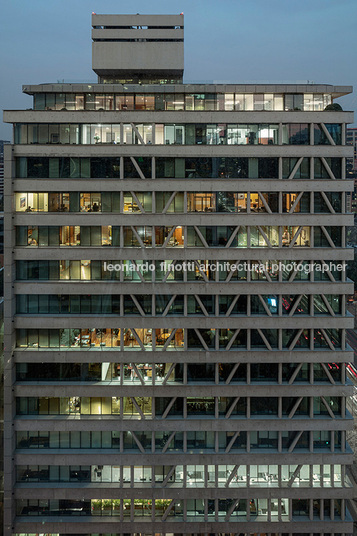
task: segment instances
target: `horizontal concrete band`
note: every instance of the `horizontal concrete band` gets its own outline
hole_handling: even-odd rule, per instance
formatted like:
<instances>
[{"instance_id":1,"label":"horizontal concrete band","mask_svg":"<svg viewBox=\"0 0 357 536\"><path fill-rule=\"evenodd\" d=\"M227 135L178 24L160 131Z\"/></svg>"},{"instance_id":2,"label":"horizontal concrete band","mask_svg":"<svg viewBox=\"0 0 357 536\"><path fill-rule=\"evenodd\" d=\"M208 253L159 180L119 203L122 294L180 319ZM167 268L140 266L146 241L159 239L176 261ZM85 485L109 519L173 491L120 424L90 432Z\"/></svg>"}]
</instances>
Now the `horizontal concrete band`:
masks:
<instances>
[{"instance_id":1,"label":"horizontal concrete band","mask_svg":"<svg viewBox=\"0 0 357 536\"><path fill-rule=\"evenodd\" d=\"M13 430L20 431L46 431L50 430L61 431L115 431L120 432L133 431L142 432L146 431L183 432L189 431L226 432L266 430L271 431L299 431L303 430L310 431L320 430L333 431L342 431L353 428L353 420L350 414L345 418L332 419L328 417L314 416L314 418L304 417L295 414L294 418L279 418L268 416L261 416L248 419L244 417L226 419L222 417L218 419L198 417L191 419L184 419L180 417L172 417L164 419L119 419L114 415L107 415L105 420L98 419L98 416L87 416L41 415L39 420L36 416L17 416L14 420ZM44 449L32 449L34 453L41 453ZM89 453L94 452L98 454L100 450L91 449ZM67 451L64 449L59 449L60 454ZM51 448L49 452L57 452ZM330 452L322 452L324 456ZM30 451L23 450L25 454ZM167 455L172 456L168 451Z\"/></svg>"},{"instance_id":2,"label":"horizontal concrete band","mask_svg":"<svg viewBox=\"0 0 357 536\"><path fill-rule=\"evenodd\" d=\"M105 532L127 533L129 526L132 533L139 532L150 534L163 531L173 533L209 533L218 534L222 532L235 532L242 529L252 533L261 531L268 532L272 530L272 523L267 521L255 521L251 522L245 521L222 522L172 521L168 520L164 522L160 521L143 520L127 521L119 522L117 517L108 518L83 516L61 516L61 522L55 520L51 517L41 516L41 521L37 522L25 517L16 517L14 522L13 529L16 533L29 532L41 532L45 521L46 530L55 533L74 533L78 535L91 533L93 530ZM350 518L345 521L332 521L326 518L326 521L314 520L312 529L319 533L326 533L332 529L337 533L353 533L353 522ZM300 522L296 516L292 522L274 522L273 527L276 532L288 533L292 532L311 534L311 521L306 519Z\"/></svg>"},{"instance_id":3,"label":"horizontal concrete band","mask_svg":"<svg viewBox=\"0 0 357 536\"><path fill-rule=\"evenodd\" d=\"M93 485L89 483L75 484L72 488L65 483L49 484L42 483L38 485L31 483L27 485L17 484L15 490L15 499L77 499L79 494L82 499L96 499L104 493L106 499L148 498L163 499L194 499L237 498L244 499L272 497L279 498L306 499L310 498L315 499L319 498L332 499L351 499L353 495L353 488L304 488L271 488L265 489L261 487L241 488L229 487L225 488L213 487L180 488L172 486L162 487L157 483L154 489L150 484L132 488L121 487L118 491L118 482L112 485L97 483Z\"/></svg>"},{"instance_id":4,"label":"horizontal concrete band","mask_svg":"<svg viewBox=\"0 0 357 536\"><path fill-rule=\"evenodd\" d=\"M255 382L249 385L239 384L204 385L194 384L183 385L177 384L159 385L131 385L127 384L121 385L111 382L107 385L103 384L97 385L83 385L79 382L48 382L44 381L18 384L14 386L14 396L63 396L72 396L75 391L76 396L111 397L121 396L126 397L144 396L149 397L193 397L198 396L205 397L233 397L237 396L246 397L280 397L304 396L308 397L329 396L339 396L348 397L352 395L354 389L353 385L327 385L311 384L278 385L272 382L264 385Z\"/></svg>"},{"instance_id":5,"label":"horizontal concrete band","mask_svg":"<svg viewBox=\"0 0 357 536\"><path fill-rule=\"evenodd\" d=\"M182 111L154 110L150 111L142 110L99 110L95 111L87 110L5 110L3 115L5 123L94 123L106 124L131 123L158 123L171 124L198 123L202 124L220 123L235 124L254 123L281 124L298 123L354 123L354 113L350 111L236 111ZM110 90L105 83L105 93L110 95Z\"/></svg>"},{"instance_id":6,"label":"horizontal concrete band","mask_svg":"<svg viewBox=\"0 0 357 536\"><path fill-rule=\"evenodd\" d=\"M352 463L353 452L344 453L338 452L300 452L296 450L290 453L286 452L282 453L275 451L269 452L265 449L253 450L249 453L245 452L213 453L192 453L188 452L158 453L153 454L147 453L129 453L122 452L99 449L75 451L71 449L53 449L49 450L43 449L34 449L30 452L18 451L14 454L15 465L58 465L62 466L73 465L129 465L138 465L138 456L140 456L140 465L197 465L255 465L259 464L298 465L310 464L317 465L326 465L337 464L348 465Z\"/></svg>"},{"instance_id":7,"label":"horizontal concrete band","mask_svg":"<svg viewBox=\"0 0 357 536\"><path fill-rule=\"evenodd\" d=\"M56 259L80 260L84 259L99 260L117 260L137 259L146 261L155 260L195 260L199 259L221 261L273 261L299 261L303 260L320 261L329 261L335 260L340 262L354 259L354 248L310 248L306 247L258 248L254 247L250 248L179 248L175 247L167 248L109 247L94 246L90 247L82 246L57 246L35 247L31 246L25 247L14 247L7 244L5 234L5 247L12 248L14 260L26 259L33 260L52 260ZM13 233L15 228L11 227Z\"/></svg>"},{"instance_id":8,"label":"horizontal concrete band","mask_svg":"<svg viewBox=\"0 0 357 536\"><path fill-rule=\"evenodd\" d=\"M19 281L14 284L14 294L87 294L89 290L91 295L107 295L110 288L112 295L121 294L153 294L190 295L194 294L200 295L245 295L268 294L281 295L293 293L297 295L302 294L306 295L321 294L353 294L353 283L343 282L318 282L298 281L281 283L277 282L259 281L249 282L245 281L217 282L205 282L201 286L194 282L160 282L150 283L109 280L92 280L88 281L68 280L29 280L27 281ZM255 319L260 315L252 315Z\"/></svg>"},{"instance_id":9,"label":"horizontal concrete band","mask_svg":"<svg viewBox=\"0 0 357 536\"><path fill-rule=\"evenodd\" d=\"M103 27L105 28L96 28L92 29L91 36L94 41L102 39L133 39L135 36L135 39L151 39L153 38L162 40L179 39L183 39L184 33L183 29L166 28L144 29L117 29ZM132 20L133 23L139 24L134 17ZM100 60L97 66L101 66ZM102 17L97 16L99 20ZM110 25L113 25L112 20ZM147 45L141 45L145 47Z\"/></svg>"},{"instance_id":10,"label":"horizontal concrete band","mask_svg":"<svg viewBox=\"0 0 357 536\"><path fill-rule=\"evenodd\" d=\"M173 316L167 317L119 317L115 315L91 315L86 316L82 314L66 316L62 315L15 315L15 328L28 329L45 329L78 328L84 329L103 328L154 328L171 329L176 328L195 329L252 329L252 317L215 317L177 317ZM280 317L279 322L273 317L259 317L254 324L254 328L306 329L354 329L354 317L308 317Z\"/></svg>"},{"instance_id":11,"label":"horizontal concrete band","mask_svg":"<svg viewBox=\"0 0 357 536\"><path fill-rule=\"evenodd\" d=\"M13 157L27 156L32 157L55 157L60 156L67 157L71 156L76 157L85 156L108 157L129 156L136 157L140 156L155 157L175 157L179 158L198 157L232 157L236 158L243 157L251 158L268 157L272 158L281 157L353 157L353 146L324 145L320 146L296 145L208 145L124 145L102 144L88 145L66 144L62 145L54 144L31 144L29 145L13 145Z\"/></svg>"},{"instance_id":12,"label":"horizontal concrete band","mask_svg":"<svg viewBox=\"0 0 357 536\"><path fill-rule=\"evenodd\" d=\"M210 352L193 350L178 353L174 350L146 352L145 361L161 363L170 363L177 359L182 363L234 363L238 362L245 363L281 363L321 363L336 362L341 363L353 361L354 352L350 349L343 351L337 350L332 353L330 350L321 351L297 350L292 352L287 350L277 351L271 351L265 350L233 350L228 352L211 350ZM142 363L144 357L141 350L120 351L116 348L95 347L93 348L71 348L67 349L61 348L40 348L36 350L32 348L14 349L14 361L19 363L34 362L32 363L44 362L71 363L88 363L101 362L124 363L131 362Z\"/></svg>"},{"instance_id":13,"label":"horizontal concrete band","mask_svg":"<svg viewBox=\"0 0 357 536\"><path fill-rule=\"evenodd\" d=\"M254 213L220 214L147 214L81 213L64 213L56 212L34 213L16 213L13 219L14 225L91 225L106 225L139 226L143 225L180 226L208 226L237 225L246 226L250 225L271 226L285 225L292 226L348 226L353 225L353 215L335 214L278 214L274 213L270 214L265 213L259 214Z\"/></svg>"},{"instance_id":14,"label":"horizontal concrete band","mask_svg":"<svg viewBox=\"0 0 357 536\"><path fill-rule=\"evenodd\" d=\"M183 12L179 15L157 15L129 14L125 15L121 14L97 14L92 11L92 27L101 26L106 26L108 25L113 26L150 25L156 26L159 24L164 27L167 26L174 26L178 25L183 26L184 19ZM143 29L141 32L139 29L139 33L145 33L147 31ZM137 27L131 31L138 32Z\"/></svg>"},{"instance_id":15,"label":"horizontal concrete band","mask_svg":"<svg viewBox=\"0 0 357 536\"><path fill-rule=\"evenodd\" d=\"M263 430L299 431L307 429L329 431L341 431L353 429L353 419L347 411L347 418L340 417L333 419L329 416L315 418L296 416L290 419L286 416L279 418L275 415L259 416L248 418L244 416L232 416L227 420L223 415L219 419L211 418L189 418L184 420L182 416L170 417L165 419L159 418L150 419L128 418L121 419L116 415L42 415L16 416L16 421L21 429L36 430L46 431L51 430L57 430L58 425L62 431L114 431L138 430L138 432L147 431L183 432L188 431L239 431L244 429L248 431Z\"/></svg>"},{"instance_id":16,"label":"horizontal concrete band","mask_svg":"<svg viewBox=\"0 0 357 536\"><path fill-rule=\"evenodd\" d=\"M204 83L183 83L163 85L163 84L142 85L134 84L98 84L90 81L86 83L70 83L28 84L22 85L22 92L31 94L35 92L79 92L110 93L114 91L118 92L153 93L214 93L234 92L243 93L324 93L331 94L335 96L340 96L353 92L353 86L337 86L329 84L308 84L304 83L286 84L272 84ZM100 15L94 14L96 25L107 25L108 18L114 22L116 18L118 24L123 22L126 18L131 21L130 25L134 24L132 15ZM135 15L136 25L148 25L150 20L153 25L157 24L157 15L153 16L147 15L139 16ZM165 15L162 20L169 21L171 25L183 25L183 16L179 23L177 22L178 16Z\"/></svg>"},{"instance_id":17,"label":"horizontal concrete band","mask_svg":"<svg viewBox=\"0 0 357 536\"><path fill-rule=\"evenodd\" d=\"M12 192L57 192L61 191L70 192L93 192L104 191L117 192L130 190L144 192L148 191L163 192L213 192L222 191L245 192L249 191L254 192L299 192L303 191L316 192L326 191L345 192L352 192L354 185L353 181L347 179L331 181L331 179L300 179L296 180L264 179L231 179L227 178L221 179L206 178L184 179L165 179L157 178L149 182L133 178L121 180L117 178L59 178L12 178Z\"/></svg>"}]
</instances>

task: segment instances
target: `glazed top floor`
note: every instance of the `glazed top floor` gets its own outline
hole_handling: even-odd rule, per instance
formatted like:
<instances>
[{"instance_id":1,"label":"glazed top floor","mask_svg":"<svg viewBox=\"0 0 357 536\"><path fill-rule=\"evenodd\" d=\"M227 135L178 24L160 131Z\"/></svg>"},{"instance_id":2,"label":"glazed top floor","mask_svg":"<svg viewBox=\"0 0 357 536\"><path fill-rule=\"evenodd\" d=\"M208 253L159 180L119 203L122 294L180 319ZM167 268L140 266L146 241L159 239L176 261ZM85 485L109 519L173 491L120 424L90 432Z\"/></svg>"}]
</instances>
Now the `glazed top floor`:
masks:
<instances>
[{"instance_id":1,"label":"glazed top floor","mask_svg":"<svg viewBox=\"0 0 357 536\"><path fill-rule=\"evenodd\" d=\"M352 86L340 86L309 84L303 85L266 85L212 84L81 84L43 84L23 86L23 92L34 97L33 109L38 110L155 110L184 111L322 111L337 98L352 93Z\"/></svg>"}]
</instances>

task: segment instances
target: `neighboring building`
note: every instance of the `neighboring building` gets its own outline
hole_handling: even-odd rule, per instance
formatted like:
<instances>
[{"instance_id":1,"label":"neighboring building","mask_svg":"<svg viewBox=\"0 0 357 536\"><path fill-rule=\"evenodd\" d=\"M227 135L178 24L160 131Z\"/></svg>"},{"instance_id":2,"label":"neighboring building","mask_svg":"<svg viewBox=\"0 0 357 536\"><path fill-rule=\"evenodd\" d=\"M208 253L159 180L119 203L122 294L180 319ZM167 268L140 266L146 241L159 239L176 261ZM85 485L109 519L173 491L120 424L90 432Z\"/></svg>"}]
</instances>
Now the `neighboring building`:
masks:
<instances>
[{"instance_id":1,"label":"neighboring building","mask_svg":"<svg viewBox=\"0 0 357 536\"><path fill-rule=\"evenodd\" d=\"M24 87L23 92L34 96L34 111L5 111L5 122L14 123L14 145L6 149L5 258L5 535L156 535L349 534L354 528L348 505L354 494L347 472L353 458L345 434L354 424L345 404L353 389L347 382L344 363L354 359L344 334L354 323L345 313L345 296L354 290L341 269L341 262L354 256L346 246L344 230L354 219L344 210L351 183L345 179L345 158L352 156L345 139L345 125L354 121L352 112L323 111L333 100L352 91L350 87L323 85L189 85L183 83L183 16L93 15L93 66L100 78L100 84L49 84Z\"/></svg>"},{"instance_id":2,"label":"neighboring building","mask_svg":"<svg viewBox=\"0 0 357 536\"><path fill-rule=\"evenodd\" d=\"M10 141L2 140L0 140L0 204L1 204L0 208L1 212L3 210L2 206L3 202L4 188L4 145L12 143Z\"/></svg>"},{"instance_id":3,"label":"neighboring building","mask_svg":"<svg viewBox=\"0 0 357 536\"><path fill-rule=\"evenodd\" d=\"M3 353L4 349L3 345L4 325L4 308L3 285L3 281L4 269L1 262L0 275L0 339L0 409L0 479L0 519L1 527L3 526L4 488L4 466L3 462L4 458L3 440L4 436L4 417L3 413L4 401L4 394L3 390L4 384L3 380L4 378L4 355Z\"/></svg>"},{"instance_id":4,"label":"neighboring building","mask_svg":"<svg viewBox=\"0 0 357 536\"><path fill-rule=\"evenodd\" d=\"M354 181L354 185L353 192L348 193L347 200L347 210L356 214L357 210L357 128L346 128L346 145L352 145L354 149L353 157L347 158L346 161L346 178Z\"/></svg>"},{"instance_id":5,"label":"neighboring building","mask_svg":"<svg viewBox=\"0 0 357 536\"><path fill-rule=\"evenodd\" d=\"M4 400L3 395L3 339L4 317L4 313L3 309L4 305L3 279L4 271L3 265L4 219L3 207L4 185L4 145L12 143L10 141L0 140L0 409L0 487L0 526L3 526L3 404Z\"/></svg>"},{"instance_id":6,"label":"neighboring building","mask_svg":"<svg viewBox=\"0 0 357 536\"><path fill-rule=\"evenodd\" d=\"M3 395L3 343L4 319L4 311L3 309L4 305L3 278L4 274L3 261L4 215L3 210L4 184L4 145L8 145L12 142L0 139L0 526L3 526L3 404L4 400Z\"/></svg>"}]
</instances>

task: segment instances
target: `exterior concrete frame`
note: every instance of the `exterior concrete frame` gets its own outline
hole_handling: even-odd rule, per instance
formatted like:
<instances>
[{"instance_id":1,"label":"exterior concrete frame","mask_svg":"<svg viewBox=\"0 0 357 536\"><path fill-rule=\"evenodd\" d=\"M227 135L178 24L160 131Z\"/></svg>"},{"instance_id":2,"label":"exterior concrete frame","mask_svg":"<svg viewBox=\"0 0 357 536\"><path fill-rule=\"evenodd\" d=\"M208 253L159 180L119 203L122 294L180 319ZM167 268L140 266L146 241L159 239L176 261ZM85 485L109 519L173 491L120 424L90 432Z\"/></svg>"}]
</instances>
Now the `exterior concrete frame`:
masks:
<instances>
[{"instance_id":1,"label":"exterior concrete frame","mask_svg":"<svg viewBox=\"0 0 357 536\"><path fill-rule=\"evenodd\" d=\"M15 192L185 192L311 192L342 192L344 198L353 183L329 173L326 179L282 179L282 161L284 157L309 158L312 171L315 158L339 157L350 158L352 149L346 146L344 137L341 145L305 146L294 145L255 146L69 145L12 145L5 148L5 358L5 536L21 533L42 532L44 520L47 532L86 534L102 532L128 534L177 533L181 534L240 533L352 533L351 504L353 489L347 483L343 486L314 486L310 470L310 485L305 488L293 486L302 465L342 465L344 477L353 454L345 442L346 432L353 424L346 402L352 390L344 371L337 383L328 373L325 383L315 382L313 364L334 362L342 365L352 359L352 351L345 343L344 332L354 324L351 317L330 312L324 316L270 315L268 310L258 318L248 310L246 317L207 315L196 317L150 316L140 313L134 317L103 315L96 318L92 316L16 315L16 294L72 294L119 294L164 294L196 296L287 294L305 295L350 294L353 284L343 276L341 280L319 281L285 281L280 273L279 281L218 281L188 281L186 275L182 282L79 281L16 281L15 263L20 260L163 260L262 261L277 260L344 261L354 257L344 242L337 248L330 237L329 247L277 247L255 248L184 248L24 247L15 246L15 226L34 225L199 226L203 225L294 226L346 227L352 223L352 216L346 213L313 214L282 213L281 196L279 213L213 214L181 213L100 214L62 213L15 213L13 198ZM284 349L279 337L279 348L233 350L220 348L218 334L214 348L189 349L187 341L180 351L158 348L133 350L109 348L16 348L15 329L68 329L74 327L87 329L103 328L194 329L198 334L205 329L310 329L310 349ZM5 111L5 121L17 123L223 123L320 123L340 123L344 126L354 120L351 112L261 112L59 111ZM96 465L169 466L166 476L178 465L203 465L207 484L208 466L233 465L224 482L215 481L205 487L173 486L168 481L144 483L102 483L16 482L16 465ZM119 382L81 383L16 381L16 364L37 363L140 363L183 364L183 382L157 383L153 375L151 384ZM167 397L166 414L149 417L142 413L135 419L124 418L123 411L119 416L37 415L16 416L16 397L70 397L74 394L79 397ZM119 179L29 179L16 177L15 158L36 157L121 157L121 170L126 156L139 166L139 157L152 157L151 177L125 178L123 170ZM279 158L279 175L274 179L161 179L155 177L155 158L160 157L275 157ZM74 496L84 498L130 499L143 498L172 500L161 516L137 519L133 505L127 517L122 507L118 516L106 517L84 516L42 517L16 516L15 499L70 499ZM122 88L118 85L56 85L26 86L25 91L31 94L44 92L181 93L248 92L331 93L334 97L349 92L350 88L319 85L283 86L183 85ZM96 451L89 449L38 449L16 448L16 432L54 430L64 432L119 432L119 448ZM238 465L280 465L297 465L288 485L237 488L231 485ZM191 397L214 398L215 416L190 417L184 408L182 417L170 416L169 407L173 400ZM231 514L240 499L268 499L268 512L256 518L248 512L245 521L234 521ZM252 383L249 372L252 363L278 363L278 382ZM250 398L278 397L278 413L275 417L249 415ZM211 382L193 384L187 378L187 366L190 362L214 364L215 375ZM190 451L187 445L188 432L215 432L215 445L211 452ZM160 451L155 445L155 432L183 433L182 452ZM248 365L246 382L219 381L219 363ZM278 449L251 449L250 435L258 430L278 432ZM219 444L219 433L247 432L247 448L238 451L229 446L223 451ZM308 500L309 513L306 517L292 516L292 501L299 498ZM330 446L324 450L314 448L313 431L330 433ZM325 330L328 349L313 349L313 328ZM290 507L289 515L284 515L280 505L276 519L270 505L270 498L286 498ZM233 416L232 411L239 397L248 397L246 416ZM330 329L340 329L343 334L341 348L337 350L326 332ZM204 512L191 517L188 500L204 499ZM124 435L129 429L137 439L138 451L124 448ZM320 397L328 411L326 416L314 415L313 397ZM296 398L296 402L288 417L282 414L282 397ZM295 380L302 363L308 365L309 381L303 384ZM288 383L282 380L282 367L287 363L297 364ZM334 413L326 401L329 396L342 398L340 413ZM309 416L296 414L301 397L309 398ZM219 415L219 400L229 396L233 401L225 415ZM151 449L145 449L140 441L140 432L152 432ZM218 499L233 499L231 510L220 515ZM297 446L303 431L309 433L309 448L302 452ZM180 500L184 506L182 516L175 519L169 514ZM289 448L283 447L283 432L292 432L295 438ZM210 500L215 500L216 515L212 517L207 508ZM334 500L341 500L341 516L335 515ZM319 518L313 513L316 502L321 506ZM341 449L334 441L341 431Z\"/></svg>"}]
</instances>

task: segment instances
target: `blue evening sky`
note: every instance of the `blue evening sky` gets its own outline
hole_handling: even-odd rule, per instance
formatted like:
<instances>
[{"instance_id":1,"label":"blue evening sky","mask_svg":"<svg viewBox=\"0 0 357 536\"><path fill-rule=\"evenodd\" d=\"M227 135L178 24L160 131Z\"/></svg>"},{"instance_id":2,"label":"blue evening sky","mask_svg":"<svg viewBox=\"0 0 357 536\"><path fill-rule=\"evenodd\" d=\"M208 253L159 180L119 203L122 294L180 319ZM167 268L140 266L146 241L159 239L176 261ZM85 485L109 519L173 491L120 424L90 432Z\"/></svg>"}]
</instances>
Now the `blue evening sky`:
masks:
<instances>
[{"instance_id":1,"label":"blue evening sky","mask_svg":"<svg viewBox=\"0 0 357 536\"><path fill-rule=\"evenodd\" d=\"M2 3L0 27L1 61L0 108L5 109L31 108L31 97L21 94L21 85L63 81L96 81L95 76L91 69L91 12L106 13L178 14L184 11L185 19L185 81L208 80L238 82L309 82L357 86L355 26L357 21L357 0L160 0L125 2L110 0L12 0ZM344 109L357 110L357 96L351 95L338 100ZM0 139L11 139L11 128L0 123Z\"/></svg>"}]
</instances>

